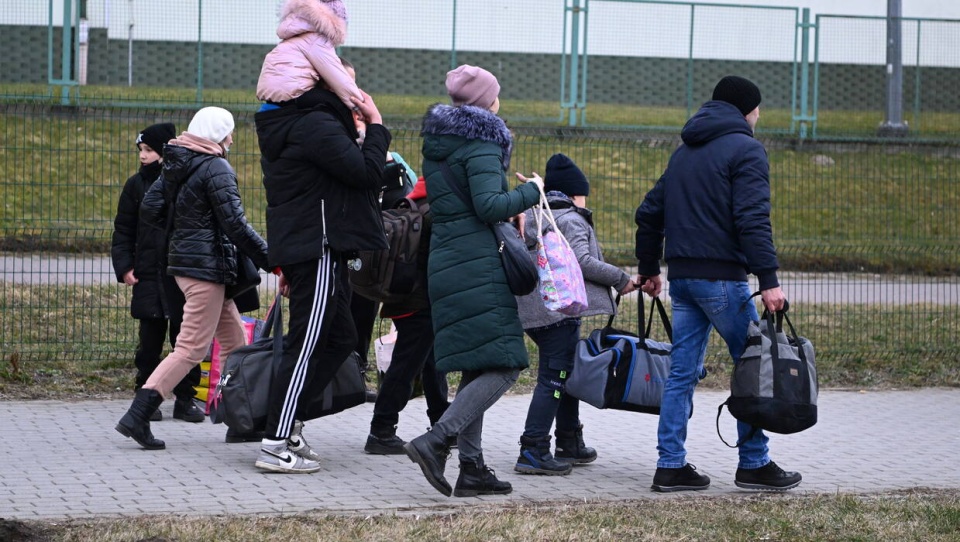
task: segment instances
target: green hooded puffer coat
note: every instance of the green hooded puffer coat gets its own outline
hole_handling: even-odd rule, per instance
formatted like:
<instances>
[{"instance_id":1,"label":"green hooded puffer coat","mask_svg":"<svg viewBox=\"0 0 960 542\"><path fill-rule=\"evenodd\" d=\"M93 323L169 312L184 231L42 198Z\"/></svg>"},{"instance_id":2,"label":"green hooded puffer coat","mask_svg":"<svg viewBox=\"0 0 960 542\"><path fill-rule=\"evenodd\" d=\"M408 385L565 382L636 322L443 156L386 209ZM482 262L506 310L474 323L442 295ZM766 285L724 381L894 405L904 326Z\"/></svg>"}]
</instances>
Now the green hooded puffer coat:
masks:
<instances>
[{"instance_id":1,"label":"green hooded puffer coat","mask_svg":"<svg viewBox=\"0 0 960 542\"><path fill-rule=\"evenodd\" d=\"M508 190L505 170L509 162L512 139L503 121L490 111L471 106L455 107L437 104L428 111L423 124L423 171L433 218L428 268L429 289L435 334L435 356L438 370L446 372L468 370L523 369L529 364L515 298L508 287L494 236L489 224L506 220L532 206L539 200L539 191L533 183ZM442 160L447 162L462 189L472 199L472 208L467 206L445 181L439 164Z\"/></svg>"}]
</instances>

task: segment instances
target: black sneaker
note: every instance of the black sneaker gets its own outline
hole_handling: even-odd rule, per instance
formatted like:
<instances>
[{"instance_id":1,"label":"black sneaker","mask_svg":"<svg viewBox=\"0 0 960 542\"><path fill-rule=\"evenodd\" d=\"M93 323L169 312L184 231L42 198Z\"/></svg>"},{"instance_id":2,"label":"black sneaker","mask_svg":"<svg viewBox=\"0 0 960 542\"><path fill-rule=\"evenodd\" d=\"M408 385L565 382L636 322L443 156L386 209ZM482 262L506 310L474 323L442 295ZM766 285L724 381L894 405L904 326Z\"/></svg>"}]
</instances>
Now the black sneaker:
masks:
<instances>
[{"instance_id":1,"label":"black sneaker","mask_svg":"<svg viewBox=\"0 0 960 542\"><path fill-rule=\"evenodd\" d=\"M386 437L378 437L373 434L369 434L364 449L367 454L384 455L405 455L404 446L407 443L394 434Z\"/></svg>"},{"instance_id":2,"label":"black sneaker","mask_svg":"<svg viewBox=\"0 0 960 542\"><path fill-rule=\"evenodd\" d=\"M735 479L736 486L745 489L767 491L785 491L796 487L801 483L802 477L798 472L786 472L772 461L767 464L757 469L737 469Z\"/></svg>"},{"instance_id":3,"label":"black sneaker","mask_svg":"<svg viewBox=\"0 0 960 542\"><path fill-rule=\"evenodd\" d=\"M680 468L657 468L653 479L652 490L658 492L670 492L694 490L704 490L709 488L710 484L710 479L707 475L702 475L696 472L696 467L690 463Z\"/></svg>"}]
</instances>

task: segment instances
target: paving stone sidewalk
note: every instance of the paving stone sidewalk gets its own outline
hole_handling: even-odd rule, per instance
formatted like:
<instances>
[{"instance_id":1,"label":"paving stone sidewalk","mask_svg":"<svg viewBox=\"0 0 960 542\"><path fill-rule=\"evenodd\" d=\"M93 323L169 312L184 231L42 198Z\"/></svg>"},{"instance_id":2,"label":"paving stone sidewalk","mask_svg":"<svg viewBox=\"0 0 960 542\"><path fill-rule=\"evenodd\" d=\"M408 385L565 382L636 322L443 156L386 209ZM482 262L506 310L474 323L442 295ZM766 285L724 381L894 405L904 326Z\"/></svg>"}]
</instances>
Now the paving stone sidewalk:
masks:
<instances>
[{"instance_id":1,"label":"paving stone sidewalk","mask_svg":"<svg viewBox=\"0 0 960 542\"><path fill-rule=\"evenodd\" d=\"M0 427L4 459L0 464L0 519L46 519L153 514L287 514L311 511L372 514L426 512L492 502L578 500L596 501L670 497L649 491L656 462L656 416L581 408L587 443L598 449L599 459L562 478L522 475L512 471L530 395L508 395L498 402L485 417L484 446L486 462L515 487L511 495L473 498L445 498L427 484L416 465L403 456L375 456L362 453L373 405L368 404L307 424L303 435L323 457L323 470L311 475L270 475L253 468L258 443L224 444L225 426L171 420L172 402L163 404L164 421L153 424L154 433L168 443L165 451L146 451L113 429L129 401L0 401ZM862 493L920 487L960 488L960 470L952 468L960 457L960 390L954 388L871 392L825 391L820 394L820 422L799 435L771 435L772 458L785 468L802 472L804 479L796 493ZM721 444L715 429L716 408L726 397L726 392L698 390L688 441L688 460L713 479L712 488L697 495L729 496L744 493L733 485L737 453ZM405 440L416 436L428 426L423 398L412 400L401 417L398 433ZM720 426L728 440L736 437L733 420L725 410ZM454 484L458 471L455 450L447 465L447 478Z\"/></svg>"}]
</instances>

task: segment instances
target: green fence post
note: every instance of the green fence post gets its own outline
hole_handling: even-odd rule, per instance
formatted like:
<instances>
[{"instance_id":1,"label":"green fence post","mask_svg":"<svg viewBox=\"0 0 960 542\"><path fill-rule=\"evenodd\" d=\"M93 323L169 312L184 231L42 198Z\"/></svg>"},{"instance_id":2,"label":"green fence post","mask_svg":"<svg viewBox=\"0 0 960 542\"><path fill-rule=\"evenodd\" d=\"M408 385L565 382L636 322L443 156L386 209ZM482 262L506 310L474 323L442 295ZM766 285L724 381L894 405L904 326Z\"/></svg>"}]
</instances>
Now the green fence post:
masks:
<instances>
[{"instance_id":1,"label":"green fence post","mask_svg":"<svg viewBox=\"0 0 960 542\"><path fill-rule=\"evenodd\" d=\"M914 103L914 131L919 134L921 129L920 119L921 97L921 24L921 20L917 20L917 29L915 76Z\"/></svg>"},{"instance_id":2,"label":"green fence post","mask_svg":"<svg viewBox=\"0 0 960 542\"><path fill-rule=\"evenodd\" d=\"M816 36L814 42L814 62L813 107L812 130L812 135L813 139L817 139L818 117L819 83L819 54L820 32L820 24L821 16L819 13L815 19Z\"/></svg>"},{"instance_id":3,"label":"green fence post","mask_svg":"<svg viewBox=\"0 0 960 542\"><path fill-rule=\"evenodd\" d=\"M808 53L809 45L810 15L809 8L803 8L802 12L801 35L801 71L800 94L800 116L794 120L799 120L799 136L801 141L807 137L808 110L809 62L809 57Z\"/></svg>"},{"instance_id":4,"label":"green fence post","mask_svg":"<svg viewBox=\"0 0 960 542\"><path fill-rule=\"evenodd\" d=\"M71 48L73 44L72 19L71 15L72 11L72 0L64 0L63 25L63 32L61 48L62 50L61 65L61 105L69 105L70 100L69 95L70 90L66 83L71 80L72 54Z\"/></svg>"},{"instance_id":5,"label":"green fence post","mask_svg":"<svg viewBox=\"0 0 960 542\"><path fill-rule=\"evenodd\" d=\"M582 65L581 86L577 105L580 113L580 126L586 126L587 88L589 55L587 50L588 44L589 20L589 0L584 0L584 6L581 10L583 17L583 38Z\"/></svg>"},{"instance_id":6,"label":"green fence post","mask_svg":"<svg viewBox=\"0 0 960 542\"><path fill-rule=\"evenodd\" d=\"M577 82L579 77L578 71L579 65L579 34L580 26L579 22L580 10L580 0L573 0L573 5L571 9L572 14L571 35L571 50L570 73L569 88L571 109L570 107L568 124L572 127L577 126L577 112L579 99Z\"/></svg>"},{"instance_id":7,"label":"green fence post","mask_svg":"<svg viewBox=\"0 0 960 542\"><path fill-rule=\"evenodd\" d=\"M53 71L53 51L54 47L53 32L53 0L48 0L48 29L47 38L48 50L47 54L48 76L48 93L52 96L53 91L52 87L54 78Z\"/></svg>"},{"instance_id":8,"label":"green fence post","mask_svg":"<svg viewBox=\"0 0 960 542\"><path fill-rule=\"evenodd\" d=\"M452 70L457 67L456 41L457 21L457 0L453 1L452 23L451 54L450 69Z\"/></svg>"},{"instance_id":9,"label":"green fence post","mask_svg":"<svg viewBox=\"0 0 960 542\"><path fill-rule=\"evenodd\" d=\"M690 4L690 20L689 31L688 54L687 85L686 83L686 103L687 107L686 118L691 118L693 111L693 71L694 67L693 62L694 33L695 21L695 4Z\"/></svg>"},{"instance_id":10,"label":"green fence post","mask_svg":"<svg viewBox=\"0 0 960 542\"><path fill-rule=\"evenodd\" d=\"M197 84L196 101L198 105L203 102L203 52L202 29L202 0L198 0L198 23L197 46Z\"/></svg>"}]
</instances>

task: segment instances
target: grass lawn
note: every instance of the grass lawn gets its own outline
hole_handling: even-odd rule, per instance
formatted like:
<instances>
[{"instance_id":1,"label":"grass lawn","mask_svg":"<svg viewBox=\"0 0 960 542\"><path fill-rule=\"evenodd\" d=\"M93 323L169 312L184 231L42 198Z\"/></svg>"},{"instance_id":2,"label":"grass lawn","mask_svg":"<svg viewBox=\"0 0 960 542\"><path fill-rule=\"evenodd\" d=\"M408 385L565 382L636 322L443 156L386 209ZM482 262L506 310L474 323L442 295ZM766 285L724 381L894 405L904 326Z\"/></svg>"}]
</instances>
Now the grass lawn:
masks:
<instances>
[{"instance_id":1,"label":"grass lawn","mask_svg":"<svg viewBox=\"0 0 960 542\"><path fill-rule=\"evenodd\" d=\"M719 497L684 497L616 502L558 502L551 504L480 505L452 512L364 516L309 514L282 516L218 516L214 517L154 516L136 518L21 522L0 519L0 533L10 533L8 540L83 541L116 542L136 540L159 542L240 540L249 541L289 540L348 541L453 541L462 542L499 541L745 541L955 541L960 528L960 491L913 490L868 495L791 495Z\"/></svg>"}]
</instances>

